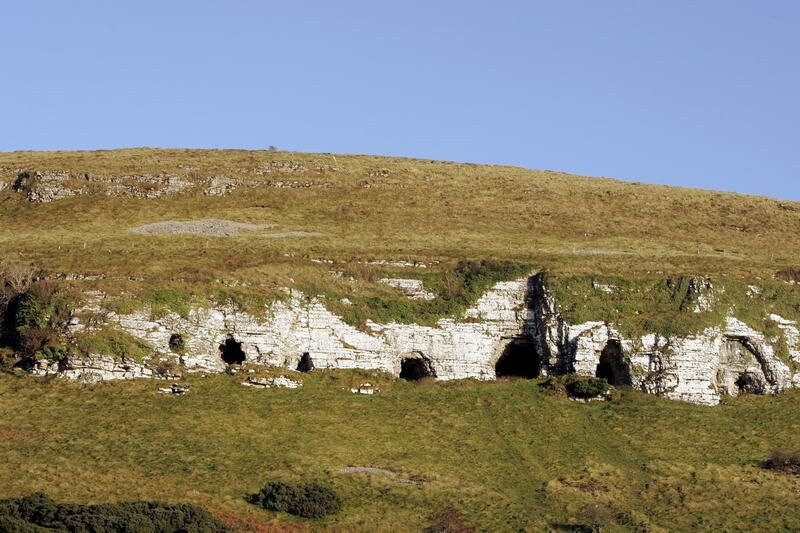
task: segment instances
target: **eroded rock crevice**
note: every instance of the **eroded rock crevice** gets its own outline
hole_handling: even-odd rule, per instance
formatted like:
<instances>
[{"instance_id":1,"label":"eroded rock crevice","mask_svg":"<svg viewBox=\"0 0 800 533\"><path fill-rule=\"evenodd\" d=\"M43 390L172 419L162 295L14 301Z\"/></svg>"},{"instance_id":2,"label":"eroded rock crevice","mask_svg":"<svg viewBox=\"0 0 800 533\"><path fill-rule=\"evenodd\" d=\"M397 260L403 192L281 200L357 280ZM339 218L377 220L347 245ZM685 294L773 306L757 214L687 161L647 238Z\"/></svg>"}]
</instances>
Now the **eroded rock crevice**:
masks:
<instances>
[{"instance_id":1,"label":"eroded rock crevice","mask_svg":"<svg viewBox=\"0 0 800 533\"><path fill-rule=\"evenodd\" d=\"M615 339L610 339L606 344L601 353L595 373L595 377L605 379L610 385L619 386L632 386L632 381L630 373L630 369L624 357L620 341Z\"/></svg>"}]
</instances>

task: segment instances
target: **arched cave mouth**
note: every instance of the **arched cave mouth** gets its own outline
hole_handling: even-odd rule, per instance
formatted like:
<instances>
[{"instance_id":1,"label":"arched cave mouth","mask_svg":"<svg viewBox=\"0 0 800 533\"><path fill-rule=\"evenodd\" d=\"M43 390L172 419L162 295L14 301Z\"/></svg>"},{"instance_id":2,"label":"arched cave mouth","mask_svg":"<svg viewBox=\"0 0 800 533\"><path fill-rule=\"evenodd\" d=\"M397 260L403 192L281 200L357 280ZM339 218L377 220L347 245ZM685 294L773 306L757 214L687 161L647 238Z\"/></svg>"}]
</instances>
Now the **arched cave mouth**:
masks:
<instances>
[{"instance_id":1,"label":"arched cave mouth","mask_svg":"<svg viewBox=\"0 0 800 533\"><path fill-rule=\"evenodd\" d=\"M755 394L760 395L765 393L765 384L757 375L751 372L742 372L734 383L740 394Z\"/></svg>"},{"instance_id":2,"label":"arched cave mouth","mask_svg":"<svg viewBox=\"0 0 800 533\"><path fill-rule=\"evenodd\" d=\"M436 378L436 374L429 360L423 356L418 356L402 358L401 363L400 378L409 381L416 381L430 377Z\"/></svg>"},{"instance_id":3,"label":"arched cave mouth","mask_svg":"<svg viewBox=\"0 0 800 533\"><path fill-rule=\"evenodd\" d=\"M632 382L629 369L624 359L621 345L618 340L611 339L607 343L601 353L599 361L596 370L596 377L606 380L610 385L617 386L631 386Z\"/></svg>"},{"instance_id":4,"label":"arched cave mouth","mask_svg":"<svg viewBox=\"0 0 800 533\"><path fill-rule=\"evenodd\" d=\"M300 372L307 373L313 371L315 367L312 358L308 352L304 352L301 357L296 368L296 370Z\"/></svg>"},{"instance_id":5,"label":"arched cave mouth","mask_svg":"<svg viewBox=\"0 0 800 533\"><path fill-rule=\"evenodd\" d=\"M242 348L242 343L235 340L232 335L228 335L228 336L224 343L219 346L222 360L227 364L242 364L245 360L245 354Z\"/></svg>"},{"instance_id":6,"label":"arched cave mouth","mask_svg":"<svg viewBox=\"0 0 800 533\"><path fill-rule=\"evenodd\" d=\"M533 378L538 377L540 370L539 358L533 342L527 339L515 339L507 344L495 365L495 373L498 378L507 377Z\"/></svg>"}]
</instances>

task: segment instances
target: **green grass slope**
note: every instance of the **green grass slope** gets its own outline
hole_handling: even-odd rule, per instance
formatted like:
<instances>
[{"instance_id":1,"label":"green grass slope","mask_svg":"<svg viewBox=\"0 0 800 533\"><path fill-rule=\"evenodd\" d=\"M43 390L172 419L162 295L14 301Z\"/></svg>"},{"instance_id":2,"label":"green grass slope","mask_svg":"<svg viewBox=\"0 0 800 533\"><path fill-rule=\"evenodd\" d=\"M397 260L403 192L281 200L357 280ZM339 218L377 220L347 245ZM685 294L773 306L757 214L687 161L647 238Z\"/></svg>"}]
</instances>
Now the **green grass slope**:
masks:
<instances>
[{"instance_id":1,"label":"green grass slope","mask_svg":"<svg viewBox=\"0 0 800 533\"><path fill-rule=\"evenodd\" d=\"M311 373L300 390L255 390L239 385L240 377L221 375L187 380L192 390L184 398L157 394L159 383L147 380L84 387L62 381L47 382L13 375L0 375L0 401L4 411L0 432L0 499L42 490L58 501L89 503L142 499L200 504L230 524L245 529L290 526L313 529L418 531L430 523L429 516L451 506L478 529L496 531L541 530L558 525L594 524L620 531L727 530L795 530L800 528L800 515L795 507L800 477L762 469L758 464L773 450L797 447L800 421L796 391L773 397L743 397L714 408L672 402L628 391L618 401L585 405L542 393L535 379L484 384L469 382L411 384L361 372ZM321 481L332 484L343 497L342 513L321 520L306 520L264 511L246 503L245 497L271 479ZM392 469L408 484L381 475L337 473L347 465ZM355 395L344 389L361 380L371 380L384 390L377 396Z\"/></svg>"}]
</instances>

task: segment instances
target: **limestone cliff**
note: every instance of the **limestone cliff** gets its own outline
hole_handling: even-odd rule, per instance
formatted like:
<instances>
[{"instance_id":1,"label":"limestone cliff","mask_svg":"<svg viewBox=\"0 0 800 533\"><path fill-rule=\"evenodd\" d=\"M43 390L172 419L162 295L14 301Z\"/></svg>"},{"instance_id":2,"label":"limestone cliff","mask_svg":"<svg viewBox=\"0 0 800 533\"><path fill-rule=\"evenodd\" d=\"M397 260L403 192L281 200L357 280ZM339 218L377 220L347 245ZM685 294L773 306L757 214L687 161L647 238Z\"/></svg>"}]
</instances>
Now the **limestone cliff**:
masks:
<instances>
[{"instance_id":1,"label":"limestone cliff","mask_svg":"<svg viewBox=\"0 0 800 533\"><path fill-rule=\"evenodd\" d=\"M770 318L779 324L782 338L770 338L730 315L724 323L690 336L666 336L654 331L638 338L624 338L612 324L602 319L571 325L560 314L556 300L548 290L544 276L537 274L513 281L497 283L460 317L442 319L433 327L410 324L368 322L365 328L356 328L328 310L323 299L287 290L287 299L272 303L262 318L227 307L191 310L185 317L174 313L154 319L147 310L122 315L104 309L100 298L88 304L90 311L104 314L106 324L130 334L152 346L153 352L148 364L114 360L105 353L56 363L38 362L32 370L41 374L55 373L86 380L149 377L158 363L168 361L192 371L224 371L228 365L245 361L303 371L310 368L373 369L411 379L429 376L443 380L469 378L490 380L502 375L530 377L574 373L601 377L618 386L626 385L673 399L712 405L726 395L773 393L800 384L800 373L789 368L800 364L800 334L796 322L774 315ZM69 327L72 334L93 328L74 318ZM777 344L784 343L785 357L777 356ZM174 351L175 339L180 339L181 353Z\"/></svg>"}]
</instances>

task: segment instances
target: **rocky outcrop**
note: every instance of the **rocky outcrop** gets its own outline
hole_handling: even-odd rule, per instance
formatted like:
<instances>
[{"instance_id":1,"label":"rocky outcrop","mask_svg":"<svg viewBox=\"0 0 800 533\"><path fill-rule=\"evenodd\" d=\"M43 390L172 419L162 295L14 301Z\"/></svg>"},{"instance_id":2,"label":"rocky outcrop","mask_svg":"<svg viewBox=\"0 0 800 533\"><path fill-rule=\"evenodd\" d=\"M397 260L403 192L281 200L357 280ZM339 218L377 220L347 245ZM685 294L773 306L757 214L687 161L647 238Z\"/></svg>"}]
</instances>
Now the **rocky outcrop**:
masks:
<instances>
[{"instance_id":1,"label":"rocky outcrop","mask_svg":"<svg viewBox=\"0 0 800 533\"><path fill-rule=\"evenodd\" d=\"M412 299L425 300L432 300L436 298L436 295L426 290L425 289L422 281L417 279L397 278L383 278L378 281L385 284L396 288L402 291L404 295Z\"/></svg>"},{"instance_id":2,"label":"rocky outcrop","mask_svg":"<svg viewBox=\"0 0 800 533\"><path fill-rule=\"evenodd\" d=\"M290 292L285 300L272 303L263 319L228 307L212 309L194 309L184 317L174 313L153 319L147 311L121 315L105 311L107 323L131 334L152 346L158 355L171 354L170 339L179 334L185 346L185 354L179 360L188 370L221 371L226 368L230 350L240 350L247 362L297 369L302 359L316 368L356 368L380 370L400 376L403 360L420 358L428 361L437 379L475 378L492 380L495 376L493 367L503 344L520 335L525 315L524 297L527 279L497 284L460 318L442 319L433 327L410 324L367 324L366 331L359 330L327 310L322 299L309 297L297 292ZM73 322L73 331L85 329L84 325ZM103 311L95 306L93 312Z\"/></svg>"},{"instance_id":3,"label":"rocky outcrop","mask_svg":"<svg viewBox=\"0 0 800 533\"><path fill-rule=\"evenodd\" d=\"M60 170L26 171L21 170L11 186L13 190L26 196L29 201L38 203L51 202L75 196L91 194L148 199L160 198L181 193L197 190L208 196L224 196L241 187L302 188L328 188L333 186L330 182L320 182L316 180L277 180L248 177L233 178L219 175L204 177L191 172L186 175L170 174L97 175L90 173L78 173ZM254 174L261 175L276 173L283 174L294 172L322 173L335 170L331 167L327 168L308 169L304 167L294 170L293 166L278 162L264 170L255 169ZM8 185L0 179L0 191Z\"/></svg>"},{"instance_id":4,"label":"rocky outcrop","mask_svg":"<svg viewBox=\"0 0 800 533\"><path fill-rule=\"evenodd\" d=\"M800 331L794 321L772 315L783 336L773 339L730 316L724 323L690 336L666 336L657 332L626 339L614 325L602 320L570 325L560 313L543 274L496 284L460 317L440 319L435 326L369 322L360 330L326 309L325 300L288 290L285 299L272 303L261 317L229 307L191 310L185 317L174 313L153 319L147 310L121 315L103 309L99 299L86 310L105 313L107 324L126 332L153 346L153 361L174 359L190 371L224 371L229 365L246 362L305 371L329 368L378 370L408 379L430 377L442 380L469 378L487 380L502 375L536 376L575 373L601 377L618 386L629 386L673 399L712 405L726 395L774 393L792 386L800 386L800 373L793 374L791 367L800 366ZM98 355L60 365L40 363L32 371L41 374L57 373L86 381L154 376L147 366ZM713 296L709 284L699 281L695 286L708 302ZM87 330L87 326L74 319L69 326L73 332ZM183 356L173 353L176 336L180 336Z\"/></svg>"},{"instance_id":5,"label":"rocky outcrop","mask_svg":"<svg viewBox=\"0 0 800 533\"><path fill-rule=\"evenodd\" d=\"M723 326L706 329L697 335L668 337L654 332L635 339L626 339L608 322L596 321L573 325L568 324L558 311L556 302L547 290L544 276L538 275L531 278L529 328L538 348L543 372L552 374L575 373L605 377L615 385L628 385L673 399L711 405L718 404L722 396L735 396L741 393L773 393L798 384L800 375L793 375L787 362L776 355L775 342L734 317L727 317ZM800 365L800 336L795 322L772 316L784 333L790 360ZM713 297L709 283L692 280L690 290L695 290L695 313L705 308Z\"/></svg>"},{"instance_id":6,"label":"rocky outcrop","mask_svg":"<svg viewBox=\"0 0 800 533\"><path fill-rule=\"evenodd\" d=\"M128 360L120 361L109 355L93 354L82 358L70 358L64 361L53 361L41 360L34 362L28 370L32 373L39 376L58 375L86 383L96 383L100 381L156 377L156 373L150 368L143 364Z\"/></svg>"}]
</instances>

